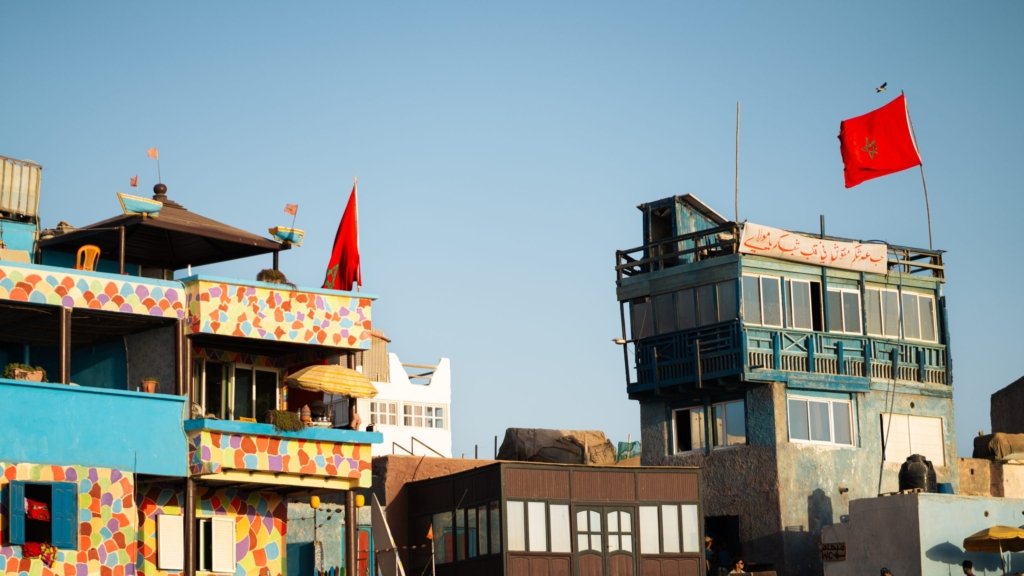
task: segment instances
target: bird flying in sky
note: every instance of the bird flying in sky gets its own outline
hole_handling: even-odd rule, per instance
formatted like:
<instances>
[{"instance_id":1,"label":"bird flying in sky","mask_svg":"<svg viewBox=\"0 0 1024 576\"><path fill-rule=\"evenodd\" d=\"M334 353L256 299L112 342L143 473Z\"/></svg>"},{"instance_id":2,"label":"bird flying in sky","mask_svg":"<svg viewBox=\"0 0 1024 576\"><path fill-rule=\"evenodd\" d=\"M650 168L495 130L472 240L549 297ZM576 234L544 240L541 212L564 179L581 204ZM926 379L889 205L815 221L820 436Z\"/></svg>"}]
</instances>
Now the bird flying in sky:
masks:
<instances>
[{"instance_id":1,"label":"bird flying in sky","mask_svg":"<svg viewBox=\"0 0 1024 576\"><path fill-rule=\"evenodd\" d=\"M887 86L887 82L883 82L881 85L876 88L876 93L880 93L885 91Z\"/></svg>"}]
</instances>

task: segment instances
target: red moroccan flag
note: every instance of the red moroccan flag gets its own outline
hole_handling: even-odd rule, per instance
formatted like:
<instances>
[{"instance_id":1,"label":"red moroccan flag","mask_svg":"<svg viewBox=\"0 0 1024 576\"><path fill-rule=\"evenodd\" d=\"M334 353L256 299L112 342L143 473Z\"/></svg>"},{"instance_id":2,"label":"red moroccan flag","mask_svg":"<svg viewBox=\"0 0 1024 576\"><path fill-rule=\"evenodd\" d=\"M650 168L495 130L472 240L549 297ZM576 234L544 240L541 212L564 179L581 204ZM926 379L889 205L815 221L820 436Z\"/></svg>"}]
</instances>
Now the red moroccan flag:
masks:
<instances>
[{"instance_id":1,"label":"red moroccan flag","mask_svg":"<svg viewBox=\"0 0 1024 576\"><path fill-rule=\"evenodd\" d=\"M285 205L284 212L291 215L297 215L298 204L293 204L289 203Z\"/></svg>"},{"instance_id":2,"label":"red moroccan flag","mask_svg":"<svg viewBox=\"0 0 1024 576\"><path fill-rule=\"evenodd\" d=\"M842 121L839 134L841 153L844 165L845 187L850 188L870 179L901 171L922 164L921 159L911 131L905 96L901 95L891 102L869 113Z\"/></svg>"},{"instance_id":3,"label":"red moroccan flag","mask_svg":"<svg viewBox=\"0 0 1024 576\"><path fill-rule=\"evenodd\" d=\"M158 159L159 157L158 149L154 147L152 148L147 149L147 156L152 159Z\"/></svg>"},{"instance_id":4,"label":"red moroccan flag","mask_svg":"<svg viewBox=\"0 0 1024 576\"><path fill-rule=\"evenodd\" d=\"M357 202L357 183L354 183L347 205L337 231L323 287L338 290L351 290L353 282L361 287L361 273L357 221L358 217Z\"/></svg>"}]
</instances>

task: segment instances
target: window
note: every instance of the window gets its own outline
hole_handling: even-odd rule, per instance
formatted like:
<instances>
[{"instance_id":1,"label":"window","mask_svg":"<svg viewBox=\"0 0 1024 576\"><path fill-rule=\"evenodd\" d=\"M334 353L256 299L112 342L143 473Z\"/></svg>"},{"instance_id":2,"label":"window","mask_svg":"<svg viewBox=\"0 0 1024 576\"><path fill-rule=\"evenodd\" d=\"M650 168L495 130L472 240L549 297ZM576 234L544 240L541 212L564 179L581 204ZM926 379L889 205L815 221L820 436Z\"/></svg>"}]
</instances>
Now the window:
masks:
<instances>
[{"instance_id":1,"label":"window","mask_svg":"<svg viewBox=\"0 0 1024 576\"><path fill-rule=\"evenodd\" d=\"M833 332L853 334L861 334L860 294L856 290L842 289L829 289L827 295L828 331Z\"/></svg>"},{"instance_id":2,"label":"window","mask_svg":"<svg viewBox=\"0 0 1024 576\"><path fill-rule=\"evenodd\" d=\"M196 536L197 540L196 553L196 570L223 573L234 573L236 569L235 548L235 522L233 518L218 516L207 518L196 518Z\"/></svg>"},{"instance_id":3,"label":"window","mask_svg":"<svg viewBox=\"0 0 1024 576\"><path fill-rule=\"evenodd\" d=\"M409 427L419 427L443 429L446 427L444 415L446 409L442 406L415 404L403 404L403 425Z\"/></svg>"},{"instance_id":4,"label":"window","mask_svg":"<svg viewBox=\"0 0 1024 576\"><path fill-rule=\"evenodd\" d=\"M920 454L932 462L934 466L945 466L942 418L882 413L881 418L881 428L885 457L885 461L903 463L911 454Z\"/></svg>"},{"instance_id":5,"label":"window","mask_svg":"<svg viewBox=\"0 0 1024 576\"><path fill-rule=\"evenodd\" d=\"M397 418L398 406L397 402L370 401L370 422L375 424L390 425L397 425Z\"/></svg>"},{"instance_id":6,"label":"window","mask_svg":"<svg viewBox=\"0 0 1024 576\"><path fill-rule=\"evenodd\" d=\"M787 318L788 327L800 330L813 330L818 331L822 330L821 292L820 283L806 280L793 279L786 282L788 288L787 309Z\"/></svg>"},{"instance_id":7,"label":"window","mask_svg":"<svg viewBox=\"0 0 1024 576\"><path fill-rule=\"evenodd\" d=\"M577 552L595 551L600 553L603 549L602 544L601 514L597 511L593 510L578 510L576 515L577 533Z\"/></svg>"},{"instance_id":8,"label":"window","mask_svg":"<svg viewBox=\"0 0 1024 576\"><path fill-rule=\"evenodd\" d=\"M794 441L846 445L853 445L853 430L852 405L849 399L836 399L820 397L811 397L789 396L788 401L789 439Z\"/></svg>"},{"instance_id":9,"label":"window","mask_svg":"<svg viewBox=\"0 0 1024 576\"><path fill-rule=\"evenodd\" d=\"M506 515L508 522L508 550L513 551L570 553L571 549L569 514L568 504L558 504L541 501L507 501L506 506ZM501 534L492 534L492 538L496 538Z\"/></svg>"},{"instance_id":10,"label":"window","mask_svg":"<svg viewBox=\"0 0 1024 576\"><path fill-rule=\"evenodd\" d=\"M278 374L276 370L261 368L249 365L198 360L199 369L195 373L201 375L201 402L203 406L204 414L211 414L219 418L236 420L244 418L264 422L268 410L275 409L278 405Z\"/></svg>"},{"instance_id":11,"label":"window","mask_svg":"<svg viewBox=\"0 0 1024 576\"><path fill-rule=\"evenodd\" d=\"M625 510L615 510L606 512L608 552L614 552L619 551L632 552L633 542L632 513Z\"/></svg>"},{"instance_id":12,"label":"window","mask_svg":"<svg viewBox=\"0 0 1024 576\"><path fill-rule=\"evenodd\" d=\"M937 341L935 326L935 310L934 299L930 296L904 292L902 296L904 334L906 339L929 341Z\"/></svg>"},{"instance_id":13,"label":"window","mask_svg":"<svg viewBox=\"0 0 1024 576\"><path fill-rule=\"evenodd\" d=\"M865 294L865 304L867 320L867 334L892 338L898 338L900 317L898 292L893 290L866 289Z\"/></svg>"},{"instance_id":14,"label":"window","mask_svg":"<svg viewBox=\"0 0 1024 576\"><path fill-rule=\"evenodd\" d=\"M435 558L437 563L447 563L455 561L455 535L453 521L453 513L449 511L434 514L432 517L432 524L431 528L433 537Z\"/></svg>"},{"instance_id":15,"label":"window","mask_svg":"<svg viewBox=\"0 0 1024 576\"><path fill-rule=\"evenodd\" d=\"M654 323L651 310L651 303L649 297L643 297L631 300L630 305L630 319L633 339L639 339L652 336L654 332Z\"/></svg>"},{"instance_id":16,"label":"window","mask_svg":"<svg viewBox=\"0 0 1024 576\"><path fill-rule=\"evenodd\" d=\"M711 408L713 443L713 447L718 448L746 444L745 425L745 407L743 399L713 404ZM673 411L673 429L675 434L674 443L676 453L704 449L706 445L705 411L703 407L689 407Z\"/></svg>"},{"instance_id":17,"label":"window","mask_svg":"<svg viewBox=\"0 0 1024 576\"><path fill-rule=\"evenodd\" d=\"M78 526L78 491L76 483L62 482L31 482L12 480L9 485L8 524L8 539L10 544L22 545L28 542L48 543L59 549L77 549Z\"/></svg>"},{"instance_id":18,"label":"window","mask_svg":"<svg viewBox=\"0 0 1024 576\"><path fill-rule=\"evenodd\" d=\"M653 505L639 506L640 554L666 554L692 553L700 551L699 536L700 525L698 519L697 504L664 504L659 506Z\"/></svg>"},{"instance_id":19,"label":"window","mask_svg":"<svg viewBox=\"0 0 1024 576\"><path fill-rule=\"evenodd\" d=\"M744 321L749 324L778 327L782 327L782 312L780 278L769 276L757 276L743 275L743 305Z\"/></svg>"},{"instance_id":20,"label":"window","mask_svg":"<svg viewBox=\"0 0 1024 576\"><path fill-rule=\"evenodd\" d=\"M499 502L493 501L488 504L489 514L489 531L490 551L493 555L501 552L501 518Z\"/></svg>"}]
</instances>

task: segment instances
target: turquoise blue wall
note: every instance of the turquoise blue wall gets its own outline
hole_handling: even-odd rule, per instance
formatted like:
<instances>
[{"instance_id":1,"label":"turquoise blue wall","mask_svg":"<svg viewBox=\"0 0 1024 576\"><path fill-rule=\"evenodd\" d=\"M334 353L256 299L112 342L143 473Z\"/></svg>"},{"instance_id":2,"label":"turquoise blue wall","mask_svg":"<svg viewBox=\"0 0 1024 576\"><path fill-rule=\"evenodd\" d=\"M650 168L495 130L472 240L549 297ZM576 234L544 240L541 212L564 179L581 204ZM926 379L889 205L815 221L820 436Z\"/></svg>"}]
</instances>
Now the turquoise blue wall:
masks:
<instances>
[{"instance_id":1,"label":"turquoise blue wall","mask_svg":"<svg viewBox=\"0 0 1024 576\"><path fill-rule=\"evenodd\" d=\"M31 254L34 250L34 246L36 230L36 226L32 224L8 220L0 220L0 238L8 250L22 250L27 251Z\"/></svg>"},{"instance_id":2,"label":"turquoise blue wall","mask_svg":"<svg viewBox=\"0 0 1024 576\"><path fill-rule=\"evenodd\" d=\"M185 397L158 394L146 394L88 387L32 383L0 378L0 396L3 400L4 414L0 421L0 461L52 464L75 464L111 468L149 474L183 477L186 473L187 449L182 424Z\"/></svg>"}]
</instances>

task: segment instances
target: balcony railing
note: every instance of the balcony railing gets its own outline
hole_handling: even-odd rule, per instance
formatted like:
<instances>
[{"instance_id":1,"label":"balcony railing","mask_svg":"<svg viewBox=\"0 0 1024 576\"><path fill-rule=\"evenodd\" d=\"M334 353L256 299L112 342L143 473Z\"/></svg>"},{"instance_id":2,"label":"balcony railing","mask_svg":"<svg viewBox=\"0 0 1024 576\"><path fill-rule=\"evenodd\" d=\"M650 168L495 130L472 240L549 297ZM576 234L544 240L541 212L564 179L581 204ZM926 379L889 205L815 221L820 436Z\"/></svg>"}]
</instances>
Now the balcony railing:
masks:
<instances>
[{"instance_id":1,"label":"balcony railing","mask_svg":"<svg viewBox=\"0 0 1024 576\"><path fill-rule=\"evenodd\" d=\"M677 386L688 388L706 387L721 379L782 380L799 375L817 375L830 382L867 386L871 380L892 380L903 383L938 385L949 385L951 381L946 348L941 345L924 342L895 341L862 336L804 332L756 327L743 327L740 322L728 322L698 329L647 338L636 343L636 382L629 382L629 392L642 392Z\"/></svg>"},{"instance_id":2,"label":"balcony railing","mask_svg":"<svg viewBox=\"0 0 1024 576\"><path fill-rule=\"evenodd\" d=\"M658 240L641 246L616 252L616 270L618 281L634 276L698 262L739 252L742 227L733 223L729 223L714 228ZM940 280L945 277L941 251L888 245L887 270L916 276L930 277ZM829 240L850 241L843 238L796 232L802 235Z\"/></svg>"}]
</instances>

